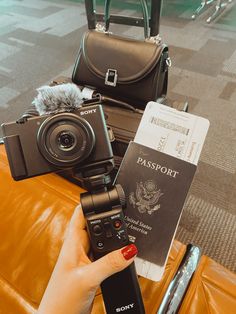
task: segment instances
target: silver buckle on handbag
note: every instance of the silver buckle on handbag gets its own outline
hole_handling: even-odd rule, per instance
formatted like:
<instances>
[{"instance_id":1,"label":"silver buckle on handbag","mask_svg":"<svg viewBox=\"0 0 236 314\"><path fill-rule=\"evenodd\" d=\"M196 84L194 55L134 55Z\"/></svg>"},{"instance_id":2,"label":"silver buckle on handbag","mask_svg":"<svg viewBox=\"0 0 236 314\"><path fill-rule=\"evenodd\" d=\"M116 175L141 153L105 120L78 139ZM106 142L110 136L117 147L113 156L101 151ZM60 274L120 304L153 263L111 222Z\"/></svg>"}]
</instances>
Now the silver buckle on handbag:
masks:
<instances>
[{"instance_id":1,"label":"silver buckle on handbag","mask_svg":"<svg viewBox=\"0 0 236 314\"><path fill-rule=\"evenodd\" d=\"M170 67L172 66L172 62L169 56L166 60L166 64L169 68Z\"/></svg>"},{"instance_id":2,"label":"silver buckle on handbag","mask_svg":"<svg viewBox=\"0 0 236 314\"><path fill-rule=\"evenodd\" d=\"M105 77L105 85L107 85L115 87L117 82L118 75L117 74L117 70L113 69L108 69Z\"/></svg>"}]
</instances>

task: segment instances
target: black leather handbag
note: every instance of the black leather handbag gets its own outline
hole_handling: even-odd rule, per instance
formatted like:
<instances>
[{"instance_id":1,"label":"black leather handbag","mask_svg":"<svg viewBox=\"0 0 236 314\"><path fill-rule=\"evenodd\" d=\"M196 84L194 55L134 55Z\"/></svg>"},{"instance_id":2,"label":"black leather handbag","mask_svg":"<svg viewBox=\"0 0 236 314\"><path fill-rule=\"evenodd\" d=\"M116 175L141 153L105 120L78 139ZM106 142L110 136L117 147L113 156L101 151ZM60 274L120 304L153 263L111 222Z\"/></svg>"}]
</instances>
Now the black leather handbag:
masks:
<instances>
[{"instance_id":1,"label":"black leather handbag","mask_svg":"<svg viewBox=\"0 0 236 314\"><path fill-rule=\"evenodd\" d=\"M75 64L72 76L72 81L77 84L90 87L107 96L129 103L137 108L144 109L148 101L154 101L161 97L165 97L167 91L169 59L168 54L168 47L160 41L158 36L154 38L148 38L149 20L147 11L143 10L143 17L145 20L145 40L137 40L114 35L108 32L109 22L109 5L110 1L107 1L108 5L105 8L105 23L106 27L104 32L95 30L90 30L86 32L82 38L80 50Z\"/></svg>"}]
</instances>

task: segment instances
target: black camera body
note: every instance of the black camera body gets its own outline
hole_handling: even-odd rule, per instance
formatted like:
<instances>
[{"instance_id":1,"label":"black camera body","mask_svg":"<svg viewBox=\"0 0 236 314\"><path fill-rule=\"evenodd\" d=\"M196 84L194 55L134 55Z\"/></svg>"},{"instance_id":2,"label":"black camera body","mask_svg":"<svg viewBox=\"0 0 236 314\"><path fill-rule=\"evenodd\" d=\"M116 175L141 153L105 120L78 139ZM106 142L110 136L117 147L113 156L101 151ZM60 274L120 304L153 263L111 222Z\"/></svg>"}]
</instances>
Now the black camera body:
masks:
<instances>
[{"instance_id":1,"label":"black camera body","mask_svg":"<svg viewBox=\"0 0 236 314\"><path fill-rule=\"evenodd\" d=\"M70 113L66 112L57 114L33 117L23 122L16 122L6 123L2 125L4 140L10 166L12 176L15 180L19 180L51 172L68 169L79 169L78 171L83 172L83 177L94 175L94 173L91 169L96 169L95 174L106 173L107 166L113 163L113 154L107 131L103 110L101 105L94 105L87 107L83 107Z\"/></svg>"}]
</instances>

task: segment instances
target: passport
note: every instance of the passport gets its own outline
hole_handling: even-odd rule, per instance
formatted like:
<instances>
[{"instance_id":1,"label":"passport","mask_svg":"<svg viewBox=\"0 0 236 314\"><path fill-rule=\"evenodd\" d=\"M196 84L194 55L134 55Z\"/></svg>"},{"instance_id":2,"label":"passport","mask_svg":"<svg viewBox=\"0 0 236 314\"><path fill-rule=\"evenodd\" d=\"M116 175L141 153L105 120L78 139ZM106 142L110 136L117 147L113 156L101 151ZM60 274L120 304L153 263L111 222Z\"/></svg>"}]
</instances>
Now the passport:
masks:
<instances>
[{"instance_id":1,"label":"passport","mask_svg":"<svg viewBox=\"0 0 236 314\"><path fill-rule=\"evenodd\" d=\"M115 181L122 186L126 195L127 205L125 212L125 219L128 229L129 238L137 247L139 252L135 261L137 273L145 277L156 281L160 280L163 274L168 255L181 215L185 200L197 167L193 164L153 149L134 142L130 142L122 162Z\"/></svg>"}]
</instances>

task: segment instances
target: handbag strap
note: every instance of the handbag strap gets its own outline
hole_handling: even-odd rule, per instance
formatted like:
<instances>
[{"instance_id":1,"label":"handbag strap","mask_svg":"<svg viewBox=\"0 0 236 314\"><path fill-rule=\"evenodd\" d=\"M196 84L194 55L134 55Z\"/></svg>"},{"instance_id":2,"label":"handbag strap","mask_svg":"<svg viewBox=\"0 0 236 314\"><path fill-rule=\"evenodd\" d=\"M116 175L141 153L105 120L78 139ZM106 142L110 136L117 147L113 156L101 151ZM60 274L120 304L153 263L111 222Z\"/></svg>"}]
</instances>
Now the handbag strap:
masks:
<instances>
[{"instance_id":1,"label":"handbag strap","mask_svg":"<svg viewBox=\"0 0 236 314\"><path fill-rule=\"evenodd\" d=\"M144 26L144 36L146 39L149 38L149 16L147 2L146 0L140 0L140 2L142 7ZM105 29L106 33L109 29L110 21L110 10L111 0L105 0L104 9L104 13Z\"/></svg>"}]
</instances>

